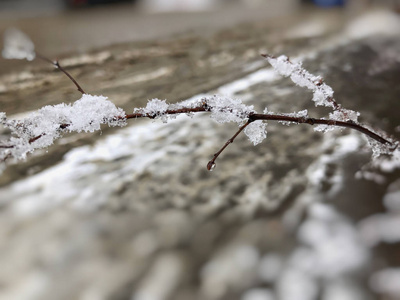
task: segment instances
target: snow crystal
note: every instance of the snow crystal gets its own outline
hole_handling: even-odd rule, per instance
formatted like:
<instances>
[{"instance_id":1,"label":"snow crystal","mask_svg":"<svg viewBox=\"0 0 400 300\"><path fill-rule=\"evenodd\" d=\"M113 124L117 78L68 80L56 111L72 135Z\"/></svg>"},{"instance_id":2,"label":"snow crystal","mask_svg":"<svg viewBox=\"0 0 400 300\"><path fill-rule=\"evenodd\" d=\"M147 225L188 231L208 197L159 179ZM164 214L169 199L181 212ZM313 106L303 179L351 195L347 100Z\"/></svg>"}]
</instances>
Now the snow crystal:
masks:
<instances>
[{"instance_id":1,"label":"snow crystal","mask_svg":"<svg viewBox=\"0 0 400 300\"><path fill-rule=\"evenodd\" d=\"M293 64L290 62L288 57L284 55L280 56L276 58L270 57L267 58L268 61L275 70L281 75L286 77L291 75L297 68L302 67L298 64Z\"/></svg>"},{"instance_id":2,"label":"snow crystal","mask_svg":"<svg viewBox=\"0 0 400 300\"><path fill-rule=\"evenodd\" d=\"M143 109L142 110L143 113L150 115L160 116L166 112L168 108L168 103L167 105L166 100L162 100L155 98L156 99L149 100L146 107Z\"/></svg>"},{"instance_id":3,"label":"snow crystal","mask_svg":"<svg viewBox=\"0 0 400 300\"><path fill-rule=\"evenodd\" d=\"M255 145L256 145L262 142L267 136L266 126L267 124L260 120L258 120L251 123L245 128L244 132L251 142Z\"/></svg>"},{"instance_id":4,"label":"snow crystal","mask_svg":"<svg viewBox=\"0 0 400 300\"><path fill-rule=\"evenodd\" d=\"M336 128L333 126L331 126L323 124L319 124L319 125L313 127L313 130L317 132L321 132L326 133L326 132L334 130Z\"/></svg>"},{"instance_id":5,"label":"snow crystal","mask_svg":"<svg viewBox=\"0 0 400 300\"><path fill-rule=\"evenodd\" d=\"M372 149L372 158L375 159L379 157L384 154L393 154L393 152L389 145L381 143L372 138L368 137L368 142Z\"/></svg>"},{"instance_id":6,"label":"snow crystal","mask_svg":"<svg viewBox=\"0 0 400 300\"><path fill-rule=\"evenodd\" d=\"M139 113L150 116L156 118L161 118L161 119L165 124L171 117L172 116L168 116L164 113L168 110L169 106L166 102L166 100L162 100L155 98L153 99L148 101L148 102L145 108L136 108L134 109L134 113Z\"/></svg>"},{"instance_id":7,"label":"snow crystal","mask_svg":"<svg viewBox=\"0 0 400 300\"><path fill-rule=\"evenodd\" d=\"M2 54L5 59L26 59L30 61L35 58L34 45L28 36L19 30L15 28L10 28L5 31L4 36L4 46Z\"/></svg>"},{"instance_id":8,"label":"snow crystal","mask_svg":"<svg viewBox=\"0 0 400 300\"><path fill-rule=\"evenodd\" d=\"M345 121L352 121L356 123L358 122L358 117L360 114L361 113L352 110L344 109L341 108L340 110L337 110L329 114L329 118L332 120L341 121L347 122Z\"/></svg>"},{"instance_id":9,"label":"snow crystal","mask_svg":"<svg viewBox=\"0 0 400 300\"><path fill-rule=\"evenodd\" d=\"M234 122L242 124L244 120L248 117L250 113L254 112L254 107L250 106L244 105L241 100L228 97L224 96L220 96L214 95L205 99L211 111L211 118L219 123Z\"/></svg>"},{"instance_id":10,"label":"snow crystal","mask_svg":"<svg viewBox=\"0 0 400 300\"><path fill-rule=\"evenodd\" d=\"M291 117L298 118L308 118L308 110L306 109L301 111L292 113L280 114L279 115ZM296 123L298 122L284 121L277 121L281 124L288 126L292 124L292 123Z\"/></svg>"}]
</instances>

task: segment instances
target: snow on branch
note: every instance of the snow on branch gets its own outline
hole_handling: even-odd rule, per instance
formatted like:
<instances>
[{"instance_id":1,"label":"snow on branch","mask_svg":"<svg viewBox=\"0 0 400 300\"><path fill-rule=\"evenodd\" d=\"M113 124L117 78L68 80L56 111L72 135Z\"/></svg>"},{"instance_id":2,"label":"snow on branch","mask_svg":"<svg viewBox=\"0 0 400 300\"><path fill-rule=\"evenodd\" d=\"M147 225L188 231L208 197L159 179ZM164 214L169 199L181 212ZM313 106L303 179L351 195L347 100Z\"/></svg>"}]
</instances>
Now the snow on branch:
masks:
<instances>
[{"instance_id":1,"label":"snow on branch","mask_svg":"<svg viewBox=\"0 0 400 300\"><path fill-rule=\"evenodd\" d=\"M209 113L212 120L219 123L234 122L240 127L237 131L213 157L207 165L208 170L214 170L216 159L235 139L243 131L254 145L261 143L267 136L266 121L277 121L286 125L297 124L303 124L316 125L316 129L322 131L337 127L351 128L360 132L368 137L374 152L374 156L384 153L393 153L399 143L390 139L384 134L379 134L356 121L359 113L342 108L333 97L333 89L324 83L322 78L311 74L301 67L301 63L293 63L285 56L275 57L263 55L278 73L291 79L295 83L301 87L305 87L313 91L313 100L316 106L321 105L332 107L333 111L327 119L317 119L309 117L307 110L293 113L279 114L269 112L266 108L261 115L255 111L253 106L243 104L241 100L219 95L211 95L196 101L185 101L174 104L168 104L165 100L155 99L149 100L145 108L134 108L132 114L126 114L124 110L118 108L104 96L97 96L86 94L76 81L60 64L40 55L36 56L54 65L68 77L82 94L81 98L72 104L60 104L52 106L46 106L30 114L27 118L20 120L7 119L5 112L0 112L0 124L10 130L10 139L0 142L0 172L7 159L25 159L27 155L37 149L48 147L65 133L72 132L92 132L100 130L103 123L109 126L125 126L127 120L141 118L160 119L165 123L182 113L192 117L195 113ZM33 59L35 56L33 43L23 33L14 30L7 33L5 39L5 48L2 55L6 58Z\"/></svg>"},{"instance_id":2,"label":"snow on branch","mask_svg":"<svg viewBox=\"0 0 400 300\"><path fill-rule=\"evenodd\" d=\"M316 106L325 106L333 108L334 112L329 115L330 119L334 120L358 122L357 121L359 113L354 111L342 108L333 97L334 92L332 88L324 82L322 77L313 75L303 68L301 62L297 63L291 62L287 56L283 55L276 57L262 54L276 71L276 72L285 77L289 77L295 84L301 87L304 87L313 91L313 100Z\"/></svg>"},{"instance_id":3,"label":"snow on branch","mask_svg":"<svg viewBox=\"0 0 400 300\"><path fill-rule=\"evenodd\" d=\"M0 113L0 124L9 129L11 133L11 139L0 144L0 160L4 160L9 157L20 159L25 159L27 154L32 152L36 149L44 148L53 144L54 140L60 138L63 132L92 132L100 130L100 124L107 124L110 126L123 126L126 124L125 113L122 109L118 108L105 97L88 95L84 94L82 97L71 105L64 104L64 103L52 106L46 106L31 114L26 118L22 120L8 120L5 113Z\"/></svg>"}]
</instances>

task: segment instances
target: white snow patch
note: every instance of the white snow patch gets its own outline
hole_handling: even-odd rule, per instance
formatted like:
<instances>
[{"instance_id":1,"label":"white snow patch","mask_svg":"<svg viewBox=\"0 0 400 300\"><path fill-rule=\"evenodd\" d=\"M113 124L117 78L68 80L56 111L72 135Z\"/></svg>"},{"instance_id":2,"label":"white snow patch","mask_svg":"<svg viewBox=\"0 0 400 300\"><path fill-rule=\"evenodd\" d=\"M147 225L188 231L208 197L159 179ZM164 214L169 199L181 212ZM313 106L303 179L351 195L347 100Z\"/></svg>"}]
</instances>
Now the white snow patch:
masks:
<instances>
[{"instance_id":1,"label":"white snow patch","mask_svg":"<svg viewBox=\"0 0 400 300\"><path fill-rule=\"evenodd\" d=\"M5 31L4 36L4 46L2 54L5 59L26 59L30 61L34 59L35 57L34 45L30 38L26 34L19 30L15 28L10 28Z\"/></svg>"},{"instance_id":2,"label":"white snow patch","mask_svg":"<svg viewBox=\"0 0 400 300\"><path fill-rule=\"evenodd\" d=\"M245 128L244 132L252 143L256 145L260 143L267 137L267 133L266 128L267 124L260 120L258 120L251 123Z\"/></svg>"},{"instance_id":3,"label":"white snow patch","mask_svg":"<svg viewBox=\"0 0 400 300\"><path fill-rule=\"evenodd\" d=\"M362 15L351 22L346 28L345 33L349 39L361 39L373 35L389 35L400 36L400 19L399 15L392 11L388 10L375 10Z\"/></svg>"}]
</instances>

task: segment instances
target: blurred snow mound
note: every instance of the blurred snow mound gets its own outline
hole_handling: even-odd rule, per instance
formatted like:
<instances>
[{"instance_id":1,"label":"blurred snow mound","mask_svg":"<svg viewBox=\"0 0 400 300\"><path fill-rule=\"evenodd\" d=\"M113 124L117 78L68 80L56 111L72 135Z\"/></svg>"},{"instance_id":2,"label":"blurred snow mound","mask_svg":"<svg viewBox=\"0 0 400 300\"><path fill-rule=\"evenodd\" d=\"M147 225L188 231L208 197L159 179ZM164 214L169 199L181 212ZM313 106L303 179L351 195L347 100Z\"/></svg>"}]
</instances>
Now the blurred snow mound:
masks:
<instances>
[{"instance_id":1,"label":"blurred snow mound","mask_svg":"<svg viewBox=\"0 0 400 300\"><path fill-rule=\"evenodd\" d=\"M397 14L392 11L386 10L374 10L360 16L361 17L356 18L347 26L346 31L346 35L353 39L360 39L364 38L368 36L381 34L386 35L400 35L400 18Z\"/></svg>"}]
</instances>

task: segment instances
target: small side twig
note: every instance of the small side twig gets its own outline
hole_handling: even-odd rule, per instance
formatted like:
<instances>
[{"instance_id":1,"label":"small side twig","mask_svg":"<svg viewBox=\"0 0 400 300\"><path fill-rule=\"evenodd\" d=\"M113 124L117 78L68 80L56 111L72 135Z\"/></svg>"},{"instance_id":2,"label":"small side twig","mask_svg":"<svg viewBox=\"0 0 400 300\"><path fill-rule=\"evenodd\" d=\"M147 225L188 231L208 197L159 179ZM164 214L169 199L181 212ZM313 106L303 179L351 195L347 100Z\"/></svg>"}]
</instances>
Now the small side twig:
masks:
<instances>
[{"instance_id":1,"label":"small side twig","mask_svg":"<svg viewBox=\"0 0 400 300\"><path fill-rule=\"evenodd\" d=\"M216 163L215 162L218 157L225 149L229 145L234 142L235 138L254 120L250 119L245 123L245 124L241 126L237 132L227 141L219 151L215 153L212 159L208 162L207 166L207 170L211 171L216 167Z\"/></svg>"},{"instance_id":2,"label":"small side twig","mask_svg":"<svg viewBox=\"0 0 400 300\"><path fill-rule=\"evenodd\" d=\"M83 94L87 94L86 93L73 77L73 76L68 73L60 64L58 60L54 61L53 61L46 57L40 54L36 53L36 56L41 59L51 64L57 68L67 76L73 83L77 88L77 90Z\"/></svg>"}]
</instances>

